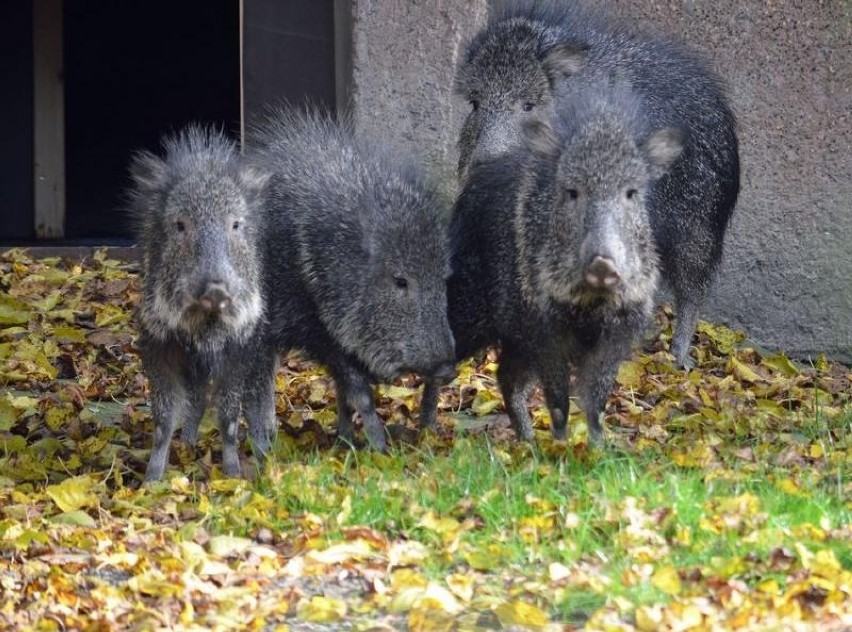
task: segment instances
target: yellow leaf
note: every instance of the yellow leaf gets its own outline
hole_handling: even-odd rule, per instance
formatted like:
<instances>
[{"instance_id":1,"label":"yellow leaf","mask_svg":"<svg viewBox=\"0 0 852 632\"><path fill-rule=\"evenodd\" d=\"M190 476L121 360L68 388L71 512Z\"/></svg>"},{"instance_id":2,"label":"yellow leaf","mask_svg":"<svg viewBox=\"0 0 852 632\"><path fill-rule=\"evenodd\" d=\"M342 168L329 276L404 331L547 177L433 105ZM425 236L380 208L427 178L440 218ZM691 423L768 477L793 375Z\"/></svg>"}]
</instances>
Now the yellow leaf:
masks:
<instances>
[{"instance_id":1,"label":"yellow leaf","mask_svg":"<svg viewBox=\"0 0 852 632\"><path fill-rule=\"evenodd\" d=\"M503 603L496 608L495 612L501 623L505 626L515 625L530 630L541 630L548 624L548 618L545 612L535 605L516 600Z\"/></svg>"},{"instance_id":2,"label":"yellow leaf","mask_svg":"<svg viewBox=\"0 0 852 632\"><path fill-rule=\"evenodd\" d=\"M130 317L128 312L120 306L109 304L96 309L95 323L97 327L101 328L128 322Z\"/></svg>"},{"instance_id":3,"label":"yellow leaf","mask_svg":"<svg viewBox=\"0 0 852 632\"><path fill-rule=\"evenodd\" d=\"M0 432L8 432L12 427L17 419L17 414L15 409L8 400L0 400Z\"/></svg>"},{"instance_id":4,"label":"yellow leaf","mask_svg":"<svg viewBox=\"0 0 852 632\"><path fill-rule=\"evenodd\" d=\"M227 557L236 556L244 552L254 544L252 540L244 538L227 535L221 535L210 538L208 545L209 554L218 557Z\"/></svg>"},{"instance_id":5,"label":"yellow leaf","mask_svg":"<svg viewBox=\"0 0 852 632\"><path fill-rule=\"evenodd\" d=\"M664 593L670 595L678 595L681 591L681 582L677 570L673 567L663 567L655 571L651 578L652 584Z\"/></svg>"},{"instance_id":6,"label":"yellow leaf","mask_svg":"<svg viewBox=\"0 0 852 632\"><path fill-rule=\"evenodd\" d=\"M817 552L814 556L811 565L811 571L815 574L828 579L833 579L842 571L842 567L833 550L829 549L824 549Z\"/></svg>"},{"instance_id":7,"label":"yellow leaf","mask_svg":"<svg viewBox=\"0 0 852 632\"><path fill-rule=\"evenodd\" d=\"M799 486L796 482L791 479L787 478L777 482L775 486L783 491L788 494L796 496L808 496Z\"/></svg>"},{"instance_id":8,"label":"yellow leaf","mask_svg":"<svg viewBox=\"0 0 852 632\"><path fill-rule=\"evenodd\" d=\"M824 457L825 453L823 444L820 442L811 444L809 450L809 454L810 458L815 459L820 459Z\"/></svg>"},{"instance_id":9,"label":"yellow leaf","mask_svg":"<svg viewBox=\"0 0 852 632\"><path fill-rule=\"evenodd\" d=\"M387 605L388 612L393 613L401 613L410 611L418 604L425 591L425 587L408 587L397 592L393 598Z\"/></svg>"},{"instance_id":10,"label":"yellow leaf","mask_svg":"<svg viewBox=\"0 0 852 632\"><path fill-rule=\"evenodd\" d=\"M401 568L393 571L391 575L391 587L396 592L402 592L406 590L414 588L423 590L428 585L428 581L419 573L412 569L408 568Z\"/></svg>"},{"instance_id":11,"label":"yellow leaf","mask_svg":"<svg viewBox=\"0 0 852 632\"><path fill-rule=\"evenodd\" d=\"M390 548L388 552L388 558L390 566L401 566L416 565L429 557L430 551L425 545L418 541L414 540L395 542Z\"/></svg>"},{"instance_id":12,"label":"yellow leaf","mask_svg":"<svg viewBox=\"0 0 852 632\"><path fill-rule=\"evenodd\" d=\"M41 312L48 312L54 309L59 302L61 297L61 292L57 291L54 291L44 298L36 301L32 301L31 305Z\"/></svg>"},{"instance_id":13,"label":"yellow leaf","mask_svg":"<svg viewBox=\"0 0 852 632\"><path fill-rule=\"evenodd\" d=\"M447 517L439 517L435 512L430 510L424 514L418 525L419 526L434 532L442 536L446 542L454 539L462 527L459 522L453 518Z\"/></svg>"},{"instance_id":14,"label":"yellow leaf","mask_svg":"<svg viewBox=\"0 0 852 632\"><path fill-rule=\"evenodd\" d=\"M76 413L72 406L64 407L60 407L54 406L46 410L44 414L44 421L47 428L54 432L56 432L60 430L68 419Z\"/></svg>"},{"instance_id":15,"label":"yellow leaf","mask_svg":"<svg viewBox=\"0 0 852 632\"><path fill-rule=\"evenodd\" d=\"M456 628L454 618L450 615L440 610L433 608L428 603L424 603L415 608L411 609L407 621L407 628L412 632L449 632Z\"/></svg>"},{"instance_id":16,"label":"yellow leaf","mask_svg":"<svg viewBox=\"0 0 852 632\"><path fill-rule=\"evenodd\" d=\"M313 404L323 403L325 400L327 392L327 388L325 382L318 378L311 383L310 390L308 397L308 401Z\"/></svg>"},{"instance_id":17,"label":"yellow leaf","mask_svg":"<svg viewBox=\"0 0 852 632\"><path fill-rule=\"evenodd\" d=\"M29 323L30 314L26 304L4 292L0 294L0 325L21 325Z\"/></svg>"},{"instance_id":18,"label":"yellow leaf","mask_svg":"<svg viewBox=\"0 0 852 632\"><path fill-rule=\"evenodd\" d=\"M62 512L73 512L85 507L95 507L98 503L98 497L91 491L95 483L89 476L78 476L66 479L57 485L50 485L44 490Z\"/></svg>"},{"instance_id":19,"label":"yellow leaf","mask_svg":"<svg viewBox=\"0 0 852 632\"><path fill-rule=\"evenodd\" d=\"M361 539L355 540L334 545L322 551L311 551L306 554L306 558L314 562L326 565L340 564L352 560L358 561L377 556L376 552L367 540Z\"/></svg>"},{"instance_id":20,"label":"yellow leaf","mask_svg":"<svg viewBox=\"0 0 852 632\"><path fill-rule=\"evenodd\" d=\"M763 378L759 375L745 363L739 361L736 357L732 355L729 360L727 367L727 371L734 374L739 380L752 383L763 380Z\"/></svg>"},{"instance_id":21,"label":"yellow leaf","mask_svg":"<svg viewBox=\"0 0 852 632\"><path fill-rule=\"evenodd\" d=\"M707 336L714 344L720 353L724 355L731 354L736 344L744 340L745 336L741 333L720 325L712 325L706 322L700 321L697 327L697 331Z\"/></svg>"},{"instance_id":22,"label":"yellow leaf","mask_svg":"<svg viewBox=\"0 0 852 632\"><path fill-rule=\"evenodd\" d=\"M713 461L714 455L713 449L701 442L697 442L690 450L683 452L676 452L672 454L672 459L679 467L705 467Z\"/></svg>"},{"instance_id":23,"label":"yellow leaf","mask_svg":"<svg viewBox=\"0 0 852 632\"><path fill-rule=\"evenodd\" d=\"M640 363L633 361L623 361L619 367L616 380L619 384L626 388L637 388L641 385L641 381L646 372L645 367Z\"/></svg>"},{"instance_id":24,"label":"yellow leaf","mask_svg":"<svg viewBox=\"0 0 852 632\"><path fill-rule=\"evenodd\" d=\"M472 599L474 590L474 580L472 576L459 574L451 574L445 579L448 585L453 594L464 602L468 602Z\"/></svg>"},{"instance_id":25,"label":"yellow leaf","mask_svg":"<svg viewBox=\"0 0 852 632\"><path fill-rule=\"evenodd\" d=\"M499 396L487 390L479 390L471 405L471 410L478 416L486 415L492 412L500 406L502 402Z\"/></svg>"},{"instance_id":26,"label":"yellow leaf","mask_svg":"<svg viewBox=\"0 0 852 632\"><path fill-rule=\"evenodd\" d=\"M662 610L660 606L651 606L643 605L636 609L636 627L642 632L654 632L661 629L663 620Z\"/></svg>"},{"instance_id":27,"label":"yellow leaf","mask_svg":"<svg viewBox=\"0 0 852 632\"><path fill-rule=\"evenodd\" d=\"M786 411L780 404L773 400L760 398L755 401L757 409L777 417L782 417Z\"/></svg>"},{"instance_id":28,"label":"yellow leaf","mask_svg":"<svg viewBox=\"0 0 852 632\"><path fill-rule=\"evenodd\" d=\"M692 604L686 604L678 602L673 602L665 614L666 621L672 629L684 630L695 629L702 625L704 620L702 613L696 605Z\"/></svg>"},{"instance_id":29,"label":"yellow leaf","mask_svg":"<svg viewBox=\"0 0 852 632\"><path fill-rule=\"evenodd\" d=\"M461 554L462 558L475 570L483 571L492 570L498 567L503 563L506 556L506 552L504 548L498 544L490 544L484 547L467 549Z\"/></svg>"},{"instance_id":30,"label":"yellow leaf","mask_svg":"<svg viewBox=\"0 0 852 632\"><path fill-rule=\"evenodd\" d=\"M351 514L352 508L352 500L351 495L347 494L341 503L341 508L340 512L336 515L336 521L337 525L343 525L348 519Z\"/></svg>"},{"instance_id":31,"label":"yellow leaf","mask_svg":"<svg viewBox=\"0 0 852 632\"><path fill-rule=\"evenodd\" d=\"M434 582L430 582L422 596L422 600L417 605L417 607L428 607L433 609L437 609L452 615L458 614L463 611L463 607L457 600L452 592Z\"/></svg>"},{"instance_id":32,"label":"yellow leaf","mask_svg":"<svg viewBox=\"0 0 852 632\"><path fill-rule=\"evenodd\" d=\"M79 328L67 327L56 327L53 331L53 335L56 340L61 343L86 343L86 338L84 334Z\"/></svg>"},{"instance_id":33,"label":"yellow leaf","mask_svg":"<svg viewBox=\"0 0 852 632\"><path fill-rule=\"evenodd\" d=\"M779 585L777 581L773 579L769 579L764 581L757 585L757 590L766 594L771 595L777 595L779 591Z\"/></svg>"},{"instance_id":34,"label":"yellow leaf","mask_svg":"<svg viewBox=\"0 0 852 632\"><path fill-rule=\"evenodd\" d=\"M59 514L51 518L51 522L55 523L86 527L92 527L96 526L95 520L88 514L85 511L79 510Z\"/></svg>"},{"instance_id":35,"label":"yellow leaf","mask_svg":"<svg viewBox=\"0 0 852 632\"><path fill-rule=\"evenodd\" d=\"M786 377L792 377L798 374L799 370L795 366L784 354L779 354L779 355L767 357L762 359L760 364L780 373Z\"/></svg>"},{"instance_id":36,"label":"yellow leaf","mask_svg":"<svg viewBox=\"0 0 852 632\"><path fill-rule=\"evenodd\" d=\"M13 397L11 393L6 393L7 400L11 406L13 408L20 411L25 411L36 408L38 404L38 399L26 396Z\"/></svg>"},{"instance_id":37,"label":"yellow leaf","mask_svg":"<svg viewBox=\"0 0 852 632\"><path fill-rule=\"evenodd\" d=\"M297 617L304 621L320 623L326 623L340 621L344 619L347 612L347 608L345 602L336 598L317 595L312 597L300 600L297 606Z\"/></svg>"},{"instance_id":38,"label":"yellow leaf","mask_svg":"<svg viewBox=\"0 0 852 632\"><path fill-rule=\"evenodd\" d=\"M378 391L380 395L391 399L405 399L416 395L418 391L414 388L392 385L385 385L383 384L378 386Z\"/></svg>"}]
</instances>

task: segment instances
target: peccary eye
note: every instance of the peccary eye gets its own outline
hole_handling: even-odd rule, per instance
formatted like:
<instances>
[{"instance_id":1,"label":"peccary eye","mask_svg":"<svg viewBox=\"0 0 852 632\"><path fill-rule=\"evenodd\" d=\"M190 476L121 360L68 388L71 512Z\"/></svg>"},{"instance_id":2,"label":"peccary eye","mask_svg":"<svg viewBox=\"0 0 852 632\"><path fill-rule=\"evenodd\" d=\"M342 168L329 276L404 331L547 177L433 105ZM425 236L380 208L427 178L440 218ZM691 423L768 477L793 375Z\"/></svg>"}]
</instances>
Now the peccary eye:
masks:
<instances>
[{"instance_id":1,"label":"peccary eye","mask_svg":"<svg viewBox=\"0 0 852 632\"><path fill-rule=\"evenodd\" d=\"M532 102L524 102L522 108L524 112L530 112L535 108L535 104Z\"/></svg>"},{"instance_id":2,"label":"peccary eye","mask_svg":"<svg viewBox=\"0 0 852 632\"><path fill-rule=\"evenodd\" d=\"M400 289L404 290L408 288L408 281L403 277L396 276L394 279L395 286Z\"/></svg>"},{"instance_id":3,"label":"peccary eye","mask_svg":"<svg viewBox=\"0 0 852 632\"><path fill-rule=\"evenodd\" d=\"M639 192L635 189L631 189L627 190L626 195L627 199L634 199L638 193Z\"/></svg>"},{"instance_id":4,"label":"peccary eye","mask_svg":"<svg viewBox=\"0 0 852 632\"><path fill-rule=\"evenodd\" d=\"M234 221L232 225L232 229L236 231L237 229L238 231L241 225L239 221Z\"/></svg>"},{"instance_id":5,"label":"peccary eye","mask_svg":"<svg viewBox=\"0 0 852 632\"><path fill-rule=\"evenodd\" d=\"M470 105L471 105L473 111L478 111L480 106L480 102L474 99L470 101Z\"/></svg>"},{"instance_id":6,"label":"peccary eye","mask_svg":"<svg viewBox=\"0 0 852 632\"><path fill-rule=\"evenodd\" d=\"M182 221L178 220L175 225L176 228L178 232L185 232L186 228L185 223Z\"/></svg>"},{"instance_id":7,"label":"peccary eye","mask_svg":"<svg viewBox=\"0 0 852 632\"><path fill-rule=\"evenodd\" d=\"M571 200L577 200L579 196L579 192L577 189L569 188L570 189L566 189L566 193L567 197Z\"/></svg>"}]
</instances>

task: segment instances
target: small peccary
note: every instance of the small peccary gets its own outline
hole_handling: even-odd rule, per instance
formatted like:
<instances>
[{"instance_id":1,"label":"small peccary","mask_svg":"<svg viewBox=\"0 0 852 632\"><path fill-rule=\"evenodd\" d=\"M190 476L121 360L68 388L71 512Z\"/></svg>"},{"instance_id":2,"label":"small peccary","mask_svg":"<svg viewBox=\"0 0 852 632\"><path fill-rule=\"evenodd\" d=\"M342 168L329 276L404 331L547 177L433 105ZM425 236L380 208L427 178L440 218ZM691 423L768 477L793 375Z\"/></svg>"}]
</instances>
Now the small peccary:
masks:
<instances>
[{"instance_id":1,"label":"small peccary","mask_svg":"<svg viewBox=\"0 0 852 632\"><path fill-rule=\"evenodd\" d=\"M674 128L650 128L641 103L626 87L598 81L561 98L552 121L530 121L523 126L522 148L489 161L475 164L453 211L453 227L458 244L453 256L453 273L448 286L450 318L460 359L487 345L501 345L498 379L512 425L520 439L534 438L526 401L529 384L537 378L542 385L555 438L565 438L569 396L569 365L575 365L580 402L587 414L591 439L601 440L600 417L616 371L649 317L658 278L658 265L647 208L653 184L681 153L681 132ZM437 384L428 382L424 394L421 424L434 423Z\"/></svg>"},{"instance_id":2,"label":"small peccary","mask_svg":"<svg viewBox=\"0 0 852 632\"><path fill-rule=\"evenodd\" d=\"M270 327L267 348L275 352L296 348L328 367L337 387L338 437L353 442L353 415L359 415L370 445L383 451L386 447L385 429L376 413L371 386L373 380L390 380L410 370L426 376L450 376L454 371L454 343L446 312L446 280L450 272L446 213L433 190L424 183L413 168L401 163L378 143L356 138L349 123L338 124L320 113L281 108L273 112L252 131L253 159L272 174L267 205L269 227L263 238L265 281Z\"/></svg>"},{"instance_id":3,"label":"small peccary","mask_svg":"<svg viewBox=\"0 0 852 632\"><path fill-rule=\"evenodd\" d=\"M242 165L235 145L219 131L193 126L163 141L164 157L141 151L132 159L130 207L138 226L138 237L142 252L142 300L138 315L141 332L139 346L144 370L149 380L152 412L155 425L153 447L144 480L159 480L166 466L171 438L179 421L183 420L183 440L195 445L199 424L211 396L215 397L223 446L223 471L230 476L240 475L237 447L237 423L248 371L257 353L264 312L260 262L258 214L262 188L268 178L254 166ZM274 419L273 403L248 394L255 404L248 422L255 449L262 455L271 443Z\"/></svg>"},{"instance_id":4,"label":"small peccary","mask_svg":"<svg viewBox=\"0 0 852 632\"><path fill-rule=\"evenodd\" d=\"M670 348L679 366L690 366L688 356L700 306L706 296L722 254L724 236L738 196L740 174L735 120L719 82L700 57L669 41L633 33L613 19L574 0L503 0L492 12L487 26L472 39L456 73L455 90L473 106L460 133L459 179L464 182L472 165L496 157L519 145L523 121L553 107L554 95L573 81L615 74L631 85L651 125L657 127L676 126L685 132L683 152L668 174L655 183L648 200L652 228L661 263L661 274L673 291L678 321Z\"/></svg>"}]
</instances>

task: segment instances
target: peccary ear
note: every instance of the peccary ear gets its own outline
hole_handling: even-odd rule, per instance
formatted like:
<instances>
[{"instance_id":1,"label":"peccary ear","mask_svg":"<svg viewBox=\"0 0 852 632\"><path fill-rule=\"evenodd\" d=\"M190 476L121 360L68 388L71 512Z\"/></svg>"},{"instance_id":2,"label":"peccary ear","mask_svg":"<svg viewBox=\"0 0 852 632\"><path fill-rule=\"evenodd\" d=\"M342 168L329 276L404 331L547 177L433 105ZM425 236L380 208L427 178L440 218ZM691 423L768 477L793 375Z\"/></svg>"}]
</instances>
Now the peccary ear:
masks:
<instances>
[{"instance_id":1,"label":"peccary ear","mask_svg":"<svg viewBox=\"0 0 852 632\"><path fill-rule=\"evenodd\" d=\"M551 159L556 157L559 151L559 142L556 134L552 127L545 121L541 119L533 119L523 123L522 130L525 145L535 156L545 159Z\"/></svg>"},{"instance_id":2,"label":"peccary ear","mask_svg":"<svg viewBox=\"0 0 852 632\"><path fill-rule=\"evenodd\" d=\"M668 172L674 162L682 154L683 146L682 131L672 126L654 131L645 141L642 146L653 168L654 177L659 177Z\"/></svg>"},{"instance_id":3,"label":"peccary ear","mask_svg":"<svg viewBox=\"0 0 852 632\"><path fill-rule=\"evenodd\" d=\"M240 182L250 191L254 193L260 193L266 186L272 176L271 172L260 165L253 163L249 163L241 166L239 173Z\"/></svg>"},{"instance_id":4,"label":"peccary ear","mask_svg":"<svg viewBox=\"0 0 852 632\"><path fill-rule=\"evenodd\" d=\"M130 174L137 187L141 190L146 191L152 191L161 190L165 186L168 176L168 172L166 163L154 154L147 151L140 151L133 156L130 168Z\"/></svg>"},{"instance_id":5,"label":"peccary ear","mask_svg":"<svg viewBox=\"0 0 852 632\"><path fill-rule=\"evenodd\" d=\"M568 42L559 44L548 51L543 61L544 68L552 84L578 74L585 66L587 58L588 46L581 44Z\"/></svg>"}]
</instances>

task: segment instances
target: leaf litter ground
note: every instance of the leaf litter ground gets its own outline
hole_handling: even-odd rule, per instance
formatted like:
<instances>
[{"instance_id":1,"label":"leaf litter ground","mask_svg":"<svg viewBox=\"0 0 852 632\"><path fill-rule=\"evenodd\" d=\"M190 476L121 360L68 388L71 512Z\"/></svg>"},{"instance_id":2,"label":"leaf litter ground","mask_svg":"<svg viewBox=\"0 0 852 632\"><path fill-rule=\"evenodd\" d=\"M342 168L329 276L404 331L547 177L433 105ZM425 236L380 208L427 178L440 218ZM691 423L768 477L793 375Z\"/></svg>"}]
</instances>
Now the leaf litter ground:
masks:
<instances>
[{"instance_id":1,"label":"leaf litter ground","mask_svg":"<svg viewBox=\"0 0 852 632\"><path fill-rule=\"evenodd\" d=\"M492 353L462 365L459 378L442 393L439 429L417 437L418 382L413 377L377 389L379 409L396 441L388 455L344 449L334 443L335 399L330 379L319 367L290 356L277 374L277 410L282 430L266 470L257 473L245 451L246 480L224 479L217 465L220 445L212 416L205 419L196 451L175 440L166 481L141 489L152 429L131 314L140 297L134 268L98 253L90 262L32 258L16 249L0 257L0 351L3 391L0 395L0 628L52 630L79 629L439 630L470 629L590 630L847 629L852 623L852 375L847 367L820 358L806 366L755 348L739 333L703 322L698 329L697 370L675 371L665 351L670 334L670 312L660 310L652 339L620 369L617 388L607 404L608 449L589 448L583 414L572 406L570 441L553 442L539 393L532 396L538 447L516 443L503 414Z\"/></svg>"}]
</instances>

